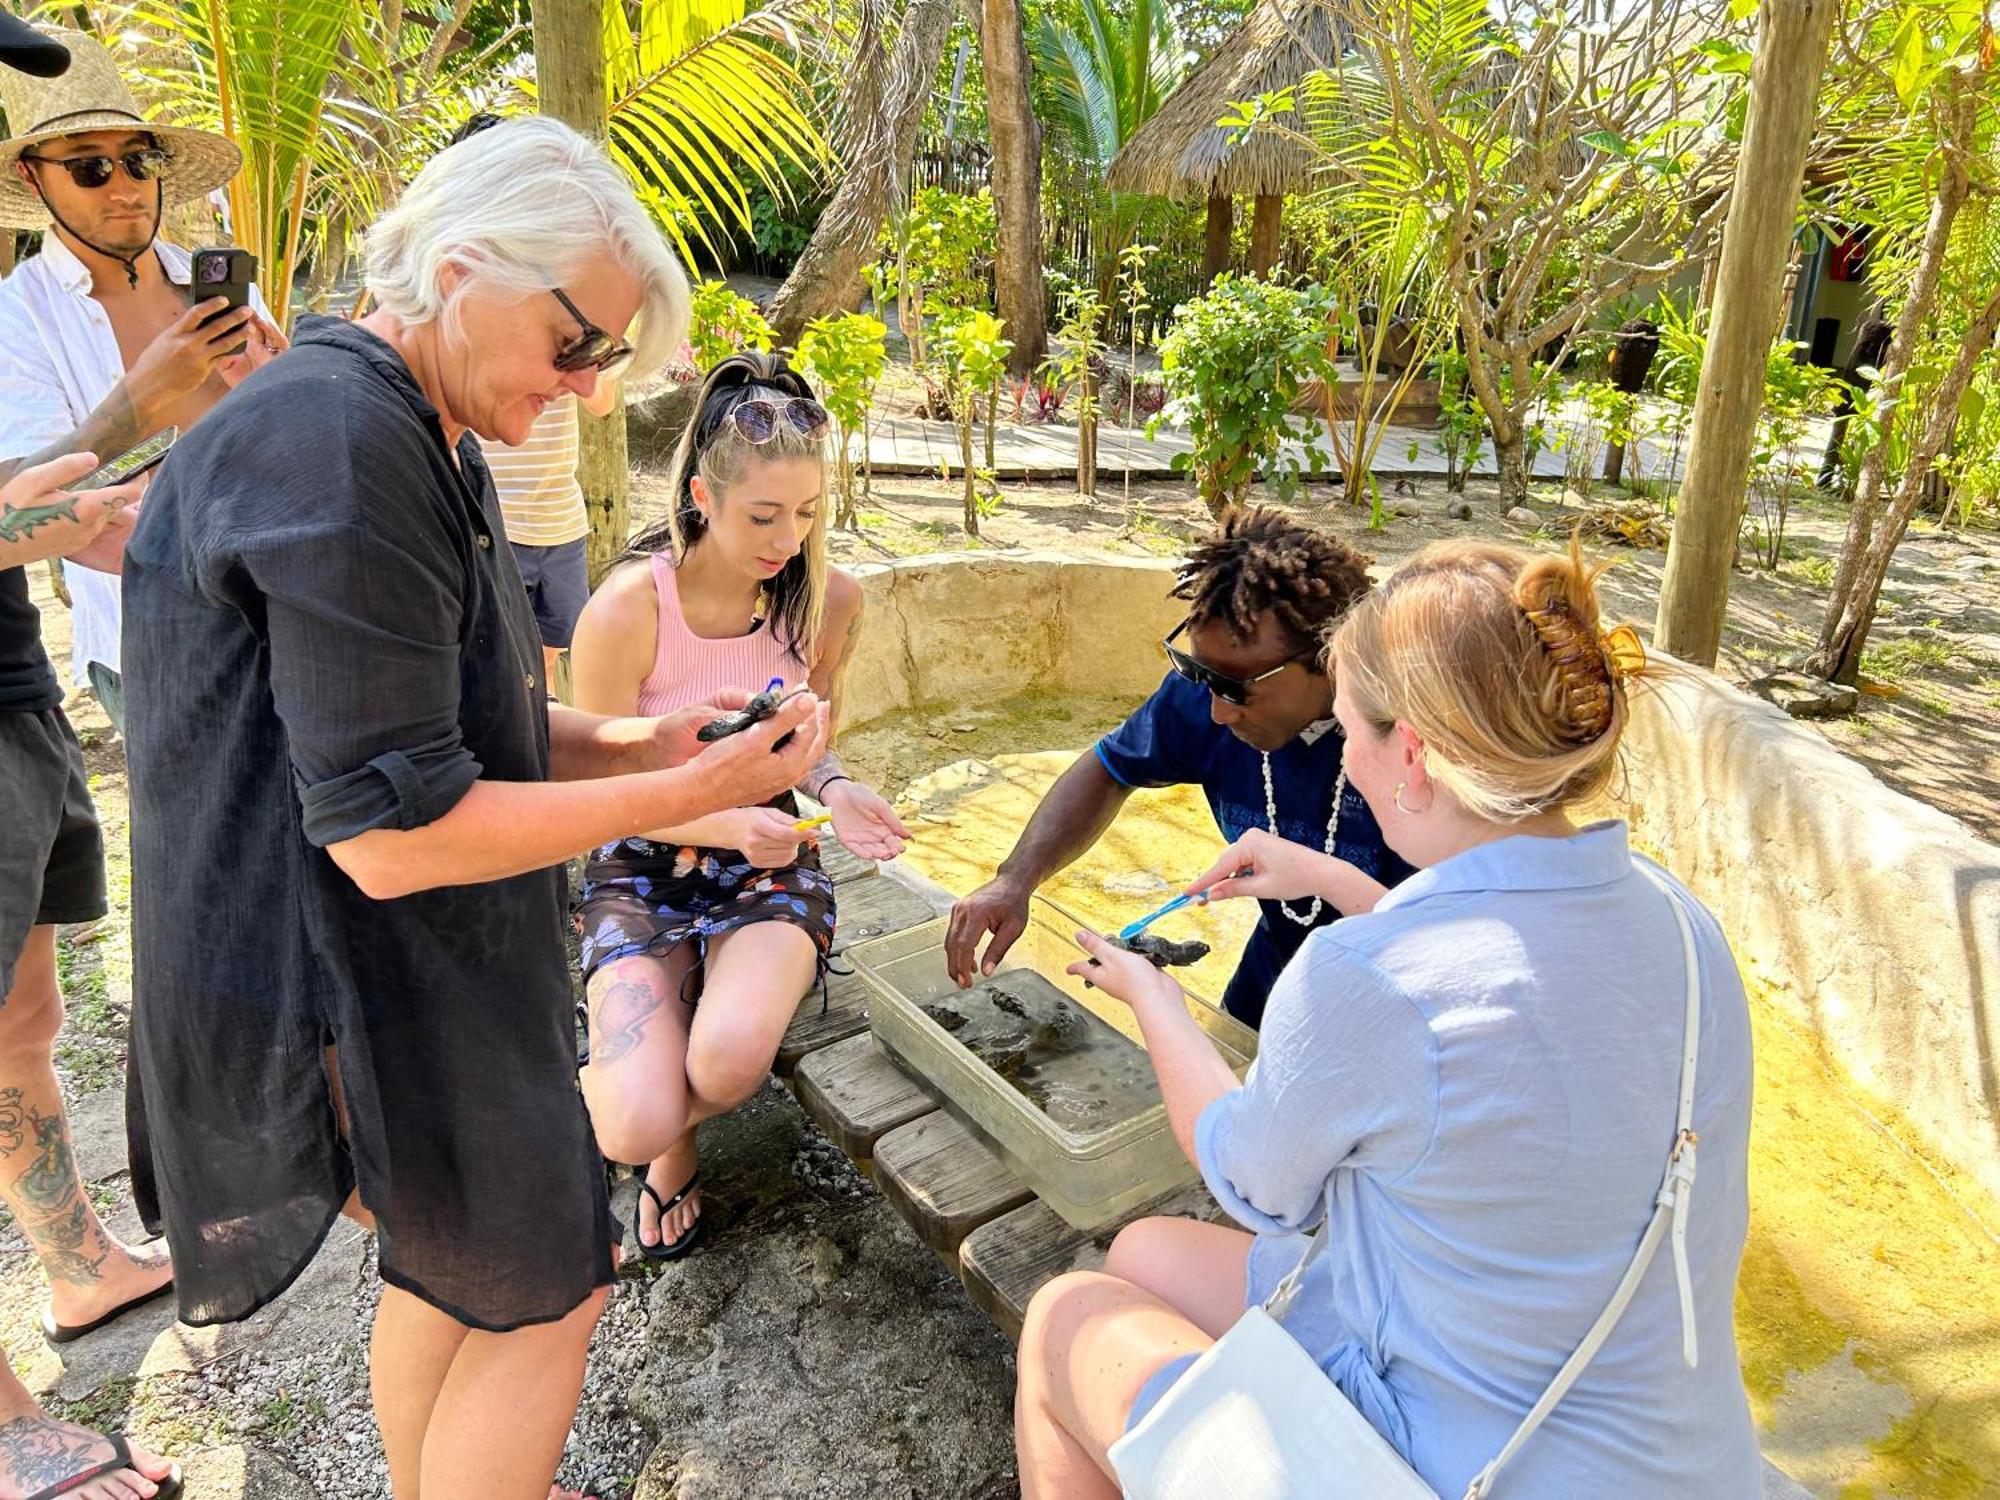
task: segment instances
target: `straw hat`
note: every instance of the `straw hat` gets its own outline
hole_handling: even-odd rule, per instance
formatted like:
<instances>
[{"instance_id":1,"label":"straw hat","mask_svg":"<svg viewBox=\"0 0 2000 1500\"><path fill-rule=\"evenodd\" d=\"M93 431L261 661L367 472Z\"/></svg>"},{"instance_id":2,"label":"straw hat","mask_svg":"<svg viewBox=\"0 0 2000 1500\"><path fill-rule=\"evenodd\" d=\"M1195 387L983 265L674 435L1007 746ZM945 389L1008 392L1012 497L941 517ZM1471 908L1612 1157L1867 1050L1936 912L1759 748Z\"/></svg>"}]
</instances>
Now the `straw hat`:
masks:
<instances>
[{"instance_id":1,"label":"straw hat","mask_svg":"<svg viewBox=\"0 0 2000 1500\"><path fill-rule=\"evenodd\" d=\"M47 142L86 132L144 130L152 134L171 158L162 179L162 209L202 197L231 180L243 163L240 150L221 135L146 121L108 51L95 38L73 31L41 27L42 34L67 47L71 61L68 70L57 78L36 78L0 68L0 106L14 135L0 143L0 227L43 229L52 223L44 204L14 169L21 155Z\"/></svg>"}]
</instances>

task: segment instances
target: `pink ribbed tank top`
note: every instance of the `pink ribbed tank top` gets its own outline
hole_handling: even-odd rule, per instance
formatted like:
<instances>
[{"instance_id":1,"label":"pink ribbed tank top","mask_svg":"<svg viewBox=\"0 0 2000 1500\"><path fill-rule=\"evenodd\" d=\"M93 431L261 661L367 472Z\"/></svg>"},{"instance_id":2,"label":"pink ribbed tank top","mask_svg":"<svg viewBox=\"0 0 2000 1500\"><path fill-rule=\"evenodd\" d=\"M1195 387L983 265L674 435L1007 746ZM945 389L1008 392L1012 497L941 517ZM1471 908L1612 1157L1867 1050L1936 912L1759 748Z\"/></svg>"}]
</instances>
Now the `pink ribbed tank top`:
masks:
<instances>
[{"instance_id":1,"label":"pink ribbed tank top","mask_svg":"<svg viewBox=\"0 0 2000 1500\"><path fill-rule=\"evenodd\" d=\"M739 688L753 693L762 691L773 678L781 678L787 690L804 684L808 671L779 640L769 618L749 635L718 639L697 636L689 629L679 600L675 566L665 552L653 554L651 565L658 606L657 644L654 662L640 688L636 710L643 715L659 715L693 704L711 701L721 688Z\"/></svg>"}]
</instances>

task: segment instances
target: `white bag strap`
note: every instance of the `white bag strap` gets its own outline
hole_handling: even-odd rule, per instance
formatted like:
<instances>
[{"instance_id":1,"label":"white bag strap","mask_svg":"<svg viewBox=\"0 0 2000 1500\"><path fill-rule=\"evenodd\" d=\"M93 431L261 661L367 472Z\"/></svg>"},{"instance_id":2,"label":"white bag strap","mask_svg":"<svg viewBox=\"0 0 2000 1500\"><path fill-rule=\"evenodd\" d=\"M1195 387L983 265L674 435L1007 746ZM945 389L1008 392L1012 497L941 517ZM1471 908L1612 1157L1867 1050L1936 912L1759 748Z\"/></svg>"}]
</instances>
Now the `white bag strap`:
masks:
<instances>
[{"instance_id":1,"label":"white bag strap","mask_svg":"<svg viewBox=\"0 0 2000 1500\"><path fill-rule=\"evenodd\" d=\"M1653 869L1641 865L1641 871L1667 899L1679 929L1686 975L1684 1034L1675 1137L1654 1211L1626 1272L1593 1325L1501 1451L1468 1485L1464 1500L1484 1500L1499 1472L1569 1391L1610 1336L1629 1305L1664 1236L1671 1229L1682 1320L1684 1360L1694 1368L1698 1356L1693 1295L1685 1241L1688 1208L1696 1172L1697 1135L1692 1126L1700 1020L1699 958L1691 925L1680 900Z\"/></svg>"},{"instance_id":2,"label":"white bag strap","mask_svg":"<svg viewBox=\"0 0 2000 1500\"><path fill-rule=\"evenodd\" d=\"M1684 1031L1675 1137L1653 1214L1623 1277L1594 1323L1499 1453L1469 1484L1463 1500L1485 1500L1498 1474L1571 1389L1612 1334L1636 1292L1663 1238L1671 1231L1682 1320L1684 1360L1692 1368L1697 1362L1695 1311L1685 1241L1689 1203L1696 1172L1697 1133L1692 1129L1701 1000L1699 959L1692 927L1680 900L1657 873L1642 864L1640 870L1667 899L1679 930L1686 976ZM1299 1262L1262 1305L1270 1316L1282 1321L1309 1266L1326 1249L1327 1225L1323 1220Z\"/></svg>"}]
</instances>

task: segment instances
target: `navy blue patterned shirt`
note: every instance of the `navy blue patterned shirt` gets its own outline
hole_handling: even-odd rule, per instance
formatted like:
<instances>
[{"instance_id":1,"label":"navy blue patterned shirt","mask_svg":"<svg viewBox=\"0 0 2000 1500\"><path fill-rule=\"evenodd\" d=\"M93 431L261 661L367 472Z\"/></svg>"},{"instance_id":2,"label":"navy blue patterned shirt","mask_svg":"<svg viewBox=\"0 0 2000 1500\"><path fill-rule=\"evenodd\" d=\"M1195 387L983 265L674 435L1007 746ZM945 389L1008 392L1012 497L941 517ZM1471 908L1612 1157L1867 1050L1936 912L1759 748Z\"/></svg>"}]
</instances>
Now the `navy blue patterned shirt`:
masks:
<instances>
[{"instance_id":1,"label":"navy blue patterned shirt","mask_svg":"<svg viewBox=\"0 0 2000 1500\"><path fill-rule=\"evenodd\" d=\"M1269 828L1260 752L1212 720L1208 691L1170 672L1153 695L1095 748L1101 764L1116 781L1131 788L1199 784L1226 842L1233 842L1252 828ZM1345 742L1337 728L1327 724L1272 752L1272 781L1280 836L1315 850L1323 849ZM1259 1026L1270 990L1310 929L1281 914L1278 902L1260 901L1261 915L1223 1000L1226 1010L1250 1026ZM1385 846L1377 821L1358 792L1349 787L1343 795L1335 854L1386 885L1396 886L1414 870ZM1325 904L1315 925L1329 924L1342 914Z\"/></svg>"}]
</instances>

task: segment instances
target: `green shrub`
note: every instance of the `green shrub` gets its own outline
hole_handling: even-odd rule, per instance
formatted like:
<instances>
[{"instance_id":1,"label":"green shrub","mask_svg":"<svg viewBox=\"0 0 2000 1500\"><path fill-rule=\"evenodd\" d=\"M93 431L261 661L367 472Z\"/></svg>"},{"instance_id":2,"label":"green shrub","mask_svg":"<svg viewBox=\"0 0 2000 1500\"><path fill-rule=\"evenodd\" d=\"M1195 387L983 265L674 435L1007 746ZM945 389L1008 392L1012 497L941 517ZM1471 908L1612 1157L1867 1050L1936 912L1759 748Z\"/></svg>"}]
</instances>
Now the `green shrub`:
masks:
<instances>
[{"instance_id":1,"label":"green shrub","mask_svg":"<svg viewBox=\"0 0 2000 1500\"><path fill-rule=\"evenodd\" d=\"M713 280L697 283L692 292L689 340L699 370L705 373L722 360L745 349L768 351L774 347L776 336L755 303L733 291L724 281Z\"/></svg>"},{"instance_id":2,"label":"green shrub","mask_svg":"<svg viewBox=\"0 0 2000 1500\"><path fill-rule=\"evenodd\" d=\"M886 326L877 318L861 312L817 319L808 324L801 337L797 352L800 367L837 423L840 454L840 497L836 525L852 527L856 524L854 473L850 442L857 431L864 434L875 389L886 363Z\"/></svg>"},{"instance_id":3,"label":"green shrub","mask_svg":"<svg viewBox=\"0 0 2000 1500\"><path fill-rule=\"evenodd\" d=\"M1176 309L1173 324L1160 346L1168 402L1147 429L1155 433L1164 418L1187 427L1193 452L1174 457L1175 468L1192 468L1203 499L1215 516L1242 502L1259 471L1275 477L1284 491L1309 467L1329 462L1322 425L1315 420L1303 431L1304 457L1285 450L1284 441L1293 434L1287 419L1307 380L1332 377L1326 349L1332 298L1323 288L1224 275L1202 296Z\"/></svg>"}]
</instances>

